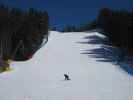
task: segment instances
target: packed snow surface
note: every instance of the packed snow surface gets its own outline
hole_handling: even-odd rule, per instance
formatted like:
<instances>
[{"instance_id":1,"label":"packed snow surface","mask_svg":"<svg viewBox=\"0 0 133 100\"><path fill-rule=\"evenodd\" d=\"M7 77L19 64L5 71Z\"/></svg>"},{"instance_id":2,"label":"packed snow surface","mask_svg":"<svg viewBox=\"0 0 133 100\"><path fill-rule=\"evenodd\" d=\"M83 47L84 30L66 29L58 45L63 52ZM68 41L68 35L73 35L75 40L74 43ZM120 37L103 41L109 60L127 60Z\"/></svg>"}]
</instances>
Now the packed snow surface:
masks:
<instances>
[{"instance_id":1,"label":"packed snow surface","mask_svg":"<svg viewBox=\"0 0 133 100\"><path fill-rule=\"evenodd\" d=\"M84 42L89 41L83 38L88 37L95 35L100 36L98 37L103 38L103 36L96 32L88 32L62 33L51 31L50 34L48 43L41 48L34 56L31 60L24 62L12 62L11 66L12 66L13 70L9 72L5 72L0 74L0 100L133 100L133 93L132 95L133 87L133 76L132 76L120 69L118 65L115 65L110 62L101 62L96 60L99 58L92 58L92 57L82 53L86 50L100 48L101 44L83 44L79 42ZM70 81L64 81L64 76L62 76L66 73L69 75L71 79Z\"/></svg>"}]
</instances>

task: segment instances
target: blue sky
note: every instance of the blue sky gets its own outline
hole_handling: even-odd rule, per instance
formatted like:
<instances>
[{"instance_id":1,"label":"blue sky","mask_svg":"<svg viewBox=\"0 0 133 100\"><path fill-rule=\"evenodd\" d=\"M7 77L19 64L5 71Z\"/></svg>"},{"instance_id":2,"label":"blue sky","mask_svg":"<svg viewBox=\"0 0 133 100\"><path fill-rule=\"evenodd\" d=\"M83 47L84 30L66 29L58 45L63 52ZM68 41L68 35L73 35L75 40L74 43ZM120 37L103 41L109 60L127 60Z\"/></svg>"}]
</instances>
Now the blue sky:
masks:
<instances>
[{"instance_id":1,"label":"blue sky","mask_svg":"<svg viewBox=\"0 0 133 100\"><path fill-rule=\"evenodd\" d=\"M41 10L47 10L49 14L50 18L50 24L55 26L59 28L65 25L78 25L78 24L87 22L87 21L95 19L97 15L99 10L104 7L107 7L115 9L124 9L133 10L133 0L0 0L0 4L4 4L3 3L12 7L15 7L24 9L31 8L31 7L34 8Z\"/></svg>"}]
</instances>

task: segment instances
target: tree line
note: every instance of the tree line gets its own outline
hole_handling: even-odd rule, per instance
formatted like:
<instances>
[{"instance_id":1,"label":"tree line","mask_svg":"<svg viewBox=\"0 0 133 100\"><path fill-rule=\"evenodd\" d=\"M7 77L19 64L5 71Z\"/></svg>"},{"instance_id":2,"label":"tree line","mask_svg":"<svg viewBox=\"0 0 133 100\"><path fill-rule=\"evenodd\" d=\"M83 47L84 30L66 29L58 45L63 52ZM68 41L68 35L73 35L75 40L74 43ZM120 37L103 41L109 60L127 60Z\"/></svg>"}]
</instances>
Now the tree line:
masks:
<instances>
[{"instance_id":1,"label":"tree line","mask_svg":"<svg viewBox=\"0 0 133 100\"><path fill-rule=\"evenodd\" d=\"M79 25L67 25L63 27L60 31L63 32L82 32L94 29L96 28L96 20L93 20ZM53 29L56 30L56 28Z\"/></svg>"},{"instance_id":2,"label":"tree line","mask_svg":"<svg viewBox=\"0 0 133 100\"><path fill-rule=\"evenodd\" d=\"M26 11L16 8L10 8L6 6L2 5L0 7L0 59L4 60L5 61L9 59L14 60L26 60L30 58L40 47L43 42L44 39L48 39L48 28L49 20L48 13L45 11L39 11L32 8L30 8Z\"/></svg>"},{"instance_id":3,"label":"tree line","mask_svg":"<svg viewBox=\"0 0 133 100\"><path fill-rule=\"evenodd\" d=\"M108 38L111 44L118 47L124 52L129 53L133 53L132 51L133 49L133 43L132 45L133 41L133 11L119 10L113 10L108 8L104 8L102 9L101 9L97 18L97 28L101 28L103 30L103 34L105 34Z\"/></svg>"}]
</instances>

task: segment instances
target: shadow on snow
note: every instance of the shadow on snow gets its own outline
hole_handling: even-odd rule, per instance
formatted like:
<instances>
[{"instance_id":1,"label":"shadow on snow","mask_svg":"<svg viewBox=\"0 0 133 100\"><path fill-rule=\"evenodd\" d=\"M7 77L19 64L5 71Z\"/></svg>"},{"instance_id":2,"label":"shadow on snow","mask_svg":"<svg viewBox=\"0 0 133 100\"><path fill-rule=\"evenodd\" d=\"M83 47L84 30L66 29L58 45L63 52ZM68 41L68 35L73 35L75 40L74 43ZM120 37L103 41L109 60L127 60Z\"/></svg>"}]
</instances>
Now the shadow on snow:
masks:
<instances>
[{"instance_id":1,"label":"shadow on snow","mask_svg":"<svg viewBox=\"0 0 133 100\"><path fill-rule=\"evenodd\" d=\"M87 44L106 44L107 42L107 40L98 36L87 36L83 38L89 41L82 42L78 42L76 43Z\"/></svg>"},{"instance_id":2,"label":"shadow on snow","mask_svg":"<svg viewBox=\"0 0 133 100\"><path fill-rule=\"evenodd\" d=\"M79 42L77 43L84 44L88 44L101 45L97 48L85 50L83 50L81 54L85 54L88 55L88 56L96 59L96 61L105 62L110 62L116 65L119 65L120 67L121 68L126 72L131 75L133 75L133 59L128 59L128 57L125 57L125 56L118 48L114 47L108 45L108 42L106 38L102 38L96 35L92 35L94 36L87 36L83 38L88 41L84 42Z\"/></svg>"}]
</instances>

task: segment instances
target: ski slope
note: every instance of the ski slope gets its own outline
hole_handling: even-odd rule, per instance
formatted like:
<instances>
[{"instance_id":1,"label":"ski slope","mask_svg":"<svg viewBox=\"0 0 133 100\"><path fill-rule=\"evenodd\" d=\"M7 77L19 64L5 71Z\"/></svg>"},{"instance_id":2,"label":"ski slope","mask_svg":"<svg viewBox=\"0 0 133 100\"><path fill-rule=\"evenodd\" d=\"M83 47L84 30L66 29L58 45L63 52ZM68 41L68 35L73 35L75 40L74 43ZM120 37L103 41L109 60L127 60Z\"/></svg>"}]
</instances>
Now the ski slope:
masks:
<instances>
[{"instance_id":1,"label":"ski slope","mask_svg":"<svg viewBox=\"0 0 133 100\"><path fill-rule=\"evenodd\" d=\"M10 72L0 73L0 100L133 100L132 90L133 88L133 77L122 70L116 65L114 65L110 62L99 62L95 60L99 58L93 58L90 56L81 53L85 50L99 48L102 44L82 44L78 42L84 42L89 41L84 39L85 36L91 36L96 35L102 38L102 36L96 32L88 33L84 32L70 33L62 33L51 31L48 43L37 52L31 60L24 62L12 62L11 66L14 69ZM69 73L71 80L69 81L64 81L63 73Z\"/></svg>"}]
</instances>

